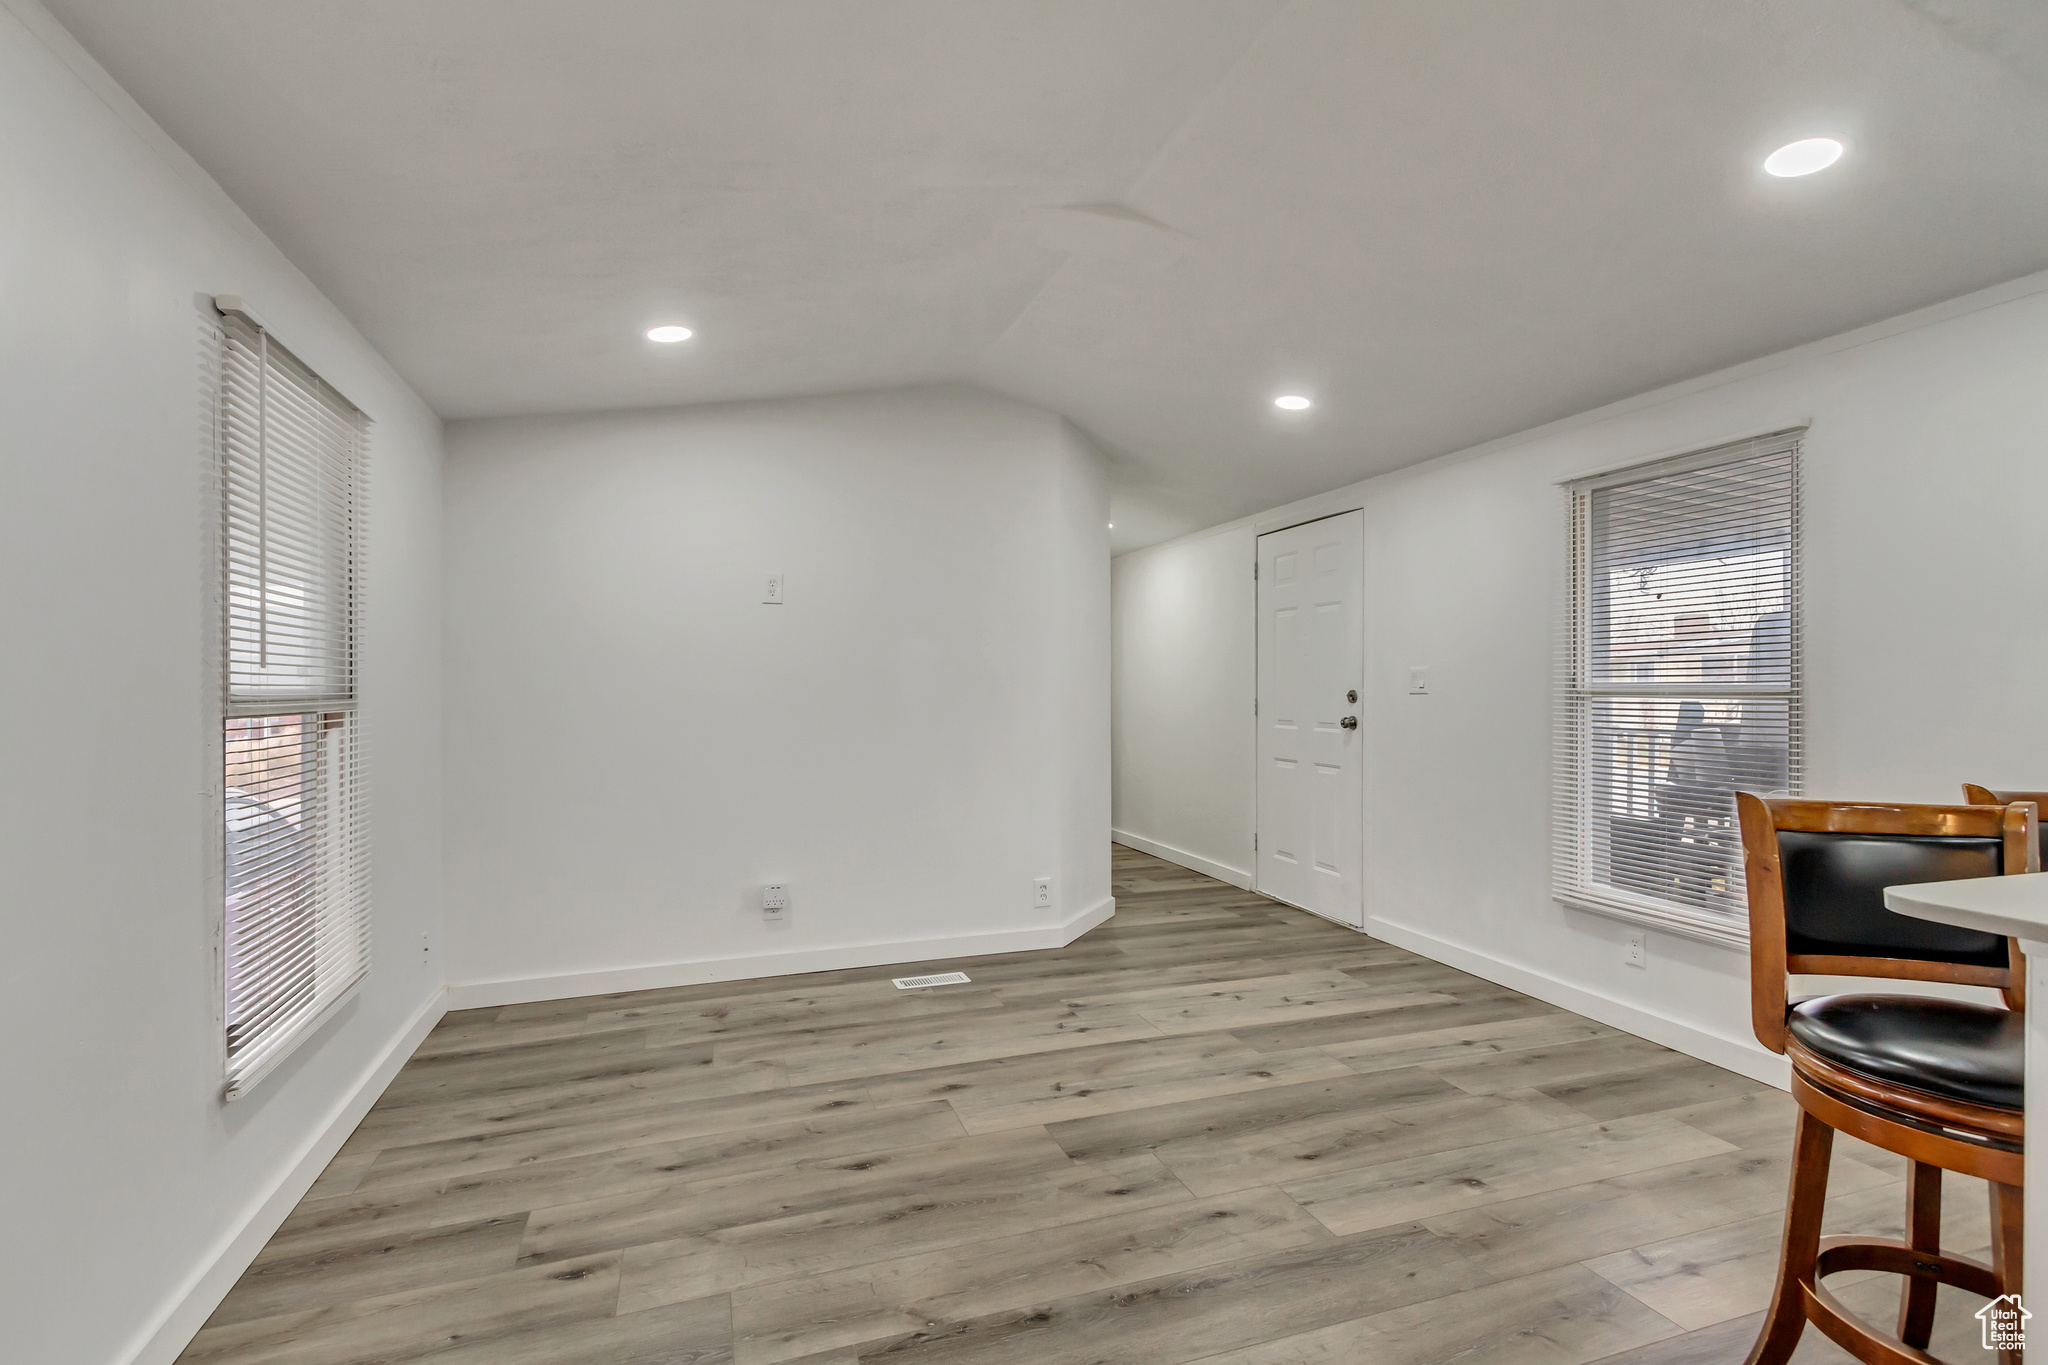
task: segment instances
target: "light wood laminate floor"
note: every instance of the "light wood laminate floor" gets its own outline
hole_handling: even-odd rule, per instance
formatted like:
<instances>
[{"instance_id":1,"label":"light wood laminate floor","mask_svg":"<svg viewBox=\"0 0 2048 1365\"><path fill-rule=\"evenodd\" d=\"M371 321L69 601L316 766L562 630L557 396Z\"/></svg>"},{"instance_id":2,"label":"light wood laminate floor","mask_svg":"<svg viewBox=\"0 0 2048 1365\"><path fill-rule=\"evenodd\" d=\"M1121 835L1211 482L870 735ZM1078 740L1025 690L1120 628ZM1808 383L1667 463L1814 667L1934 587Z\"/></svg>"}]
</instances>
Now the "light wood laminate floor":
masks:
<instances>
[{"instance_id":1,"label":"light wood laminate floor","mask_svg":"<svg viewBox=\"0 0 2048 1365\"><path fill-rule=\"evenodd\" d=\"M467 1011L438 1026L181 1358L192 1365L428 1363L435 1365L854 1365L1386 1362L1486 1361L1488 1365L1739 1361L1754 1333L1777 1253L1792 1108L1780 1092L1169 864L1116 848L1116 918L1064 950L962 961L972 985L899 993L888 979L920 968L874 968ZM1844 1138L1833 1163L1831 1225L1899 1235L1901 1163ZM1946 1217L1954 1248L1980 1252L1987 1242L1982 1184L1952 1177ZM1975 1300L1945 1292L1937 1352L1977 1360ZM1888 1319L1897 1281L1870 1275L1843 1296ZM1800 1363L1849 1359L1810 1330Z\"/></svg>"}]
</instances>

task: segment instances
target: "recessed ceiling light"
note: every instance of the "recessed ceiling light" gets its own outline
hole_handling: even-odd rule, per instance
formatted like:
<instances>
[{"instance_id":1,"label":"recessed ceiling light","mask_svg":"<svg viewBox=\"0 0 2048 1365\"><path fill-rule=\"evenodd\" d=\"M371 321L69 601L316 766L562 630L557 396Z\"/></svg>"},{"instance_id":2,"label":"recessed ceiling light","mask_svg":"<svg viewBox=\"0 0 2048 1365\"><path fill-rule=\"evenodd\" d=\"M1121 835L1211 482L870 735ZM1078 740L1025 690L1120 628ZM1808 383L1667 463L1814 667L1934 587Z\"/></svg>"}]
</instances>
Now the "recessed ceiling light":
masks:
<instances>
[{"instance_id":1,"label":"recessed ceiling light","mask_svg":"<svg viewBox=\"0 0 2048 1365\"><path fill-rule=\"evenodd\" d=\"M1114 523L1107 523L1108 529L1114 529Z\"/></svg>"},{"instance_id":2,"label":"recessed ceiling light","mask_svg":"<svg viewBox=\"0 0 2048 1365\"><path fill-rule=\"evenodd\" d=\"M1826 168L1836 162L1844 153L1843 143L1831 138L1817 137L1794 142L1776 150L1764 162L1765 171L1774 176L1786 178L1804 176Z\"/></svg>"},{"instance_id":3,"label":"recessed ceiling light","mask_svg":"<svg viewBox=\"0 0 2048 1365\"><path fill-rule=\"evenodd\" d=\"M1307 409L1312 406L1310 398L1297 395L1284 395L1274 399L1275 406L1288 411L1298 411Z\"/></svg>"},{"instance_id":4,"label":"recessed ceiling light","mask_svg":"<svg viewBox=\"0 0 2048 1365\"><path fill-rule=\"evenodd\" d=\"M693 334L690 328L677 325L662 325L650 329L646 334L647 338L658 343L674 343L689 339Z\"/></svg>"}]
</instances>

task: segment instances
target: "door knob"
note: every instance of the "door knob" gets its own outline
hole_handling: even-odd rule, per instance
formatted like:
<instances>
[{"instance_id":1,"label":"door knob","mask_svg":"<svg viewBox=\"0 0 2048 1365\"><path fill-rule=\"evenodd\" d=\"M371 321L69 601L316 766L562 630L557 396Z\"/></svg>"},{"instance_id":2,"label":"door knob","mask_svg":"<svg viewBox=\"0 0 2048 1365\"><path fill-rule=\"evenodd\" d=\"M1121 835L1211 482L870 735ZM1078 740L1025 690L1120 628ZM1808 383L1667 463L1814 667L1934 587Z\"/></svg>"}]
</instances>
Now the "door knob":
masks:
<instances>
[{"instance_id":1,"label":"door knob","mask_svg":"<svg viewBox=\"0 0 2048 1365\"><path fill-rule=\"evenodd\" d=\"M1346 730L1354 730L1358 728L1358 720L1356 716L1345 716L1339 722L1341 727Z\"/></svg>"}]
</instances>

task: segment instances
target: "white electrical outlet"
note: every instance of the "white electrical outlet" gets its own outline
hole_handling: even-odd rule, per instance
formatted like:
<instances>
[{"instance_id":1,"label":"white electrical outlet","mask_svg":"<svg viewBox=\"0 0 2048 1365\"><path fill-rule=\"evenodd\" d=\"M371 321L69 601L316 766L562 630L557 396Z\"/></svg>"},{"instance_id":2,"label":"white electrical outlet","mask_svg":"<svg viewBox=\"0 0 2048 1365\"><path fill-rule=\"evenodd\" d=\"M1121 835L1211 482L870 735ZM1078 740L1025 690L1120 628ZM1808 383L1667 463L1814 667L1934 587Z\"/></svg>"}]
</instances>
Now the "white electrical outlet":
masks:
<instances>
[{"instance_id":1,"label":"white electrical outlet","mask_svg":"<svg viewBox=\"0 0 2048 1365\"><path fill-rule=\"evenodd\" d=\"M1624 960L1626 965L1637 968L1646 968L1646 935L1644 931L1631 931L1626 938Z\"/></svg>"},{"instance_id":2,"label":"white electrical outlet","mask_svg":"<svg viewBox=\"0 0 2048 1365\"><path fill-rule=\"evenodd\" d=\"M788 907L788 897L786 885L781 884L764 885L762 896L762 908L765 920L780 920L786 915Z\"/></svg>"},{"instance_id":3,"label":"white electrical outlet","mask_svg":"<svg viewBox=\"0 0 2048 1365\"><path fill-rule=\"evenodd\" d=\"M778 573L766 576L762 600L763 604L782 604L785 599L785 575Z\"/></svg>"},{"instance_id":4,"label":"white electrical outlet","mask_svg":"<svg viewBox=\"0 0 2048 1365\"><path fill-rule=\"evenodd\" d=\"M420 938L420 945L422 956L422 966L426 965L430 960L430 943L429 936L426 932L422 932Z\"/></svg>"},{"instance_id":5,"label":"white electrical outlet","mask_svg":"<svg viewBox=\"0 0 2048 1365\"><path fill-rule=\"evenodd\" d=\"M1033 903L1035 907L1048 908L1052 906L1053 901L1052 878L1040 878L1033 881Z\"/></svg>"}]
</instances>

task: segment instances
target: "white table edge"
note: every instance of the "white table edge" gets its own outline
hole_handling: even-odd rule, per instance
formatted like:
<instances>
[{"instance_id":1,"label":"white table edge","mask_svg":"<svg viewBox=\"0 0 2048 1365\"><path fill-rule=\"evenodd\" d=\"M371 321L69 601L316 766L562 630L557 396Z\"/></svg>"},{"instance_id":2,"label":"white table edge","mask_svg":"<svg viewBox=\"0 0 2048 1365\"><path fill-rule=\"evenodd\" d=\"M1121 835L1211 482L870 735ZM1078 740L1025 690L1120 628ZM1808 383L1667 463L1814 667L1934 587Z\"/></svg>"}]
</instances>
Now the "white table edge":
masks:
<instances>
[{"instance_id":1,"label":"white table edge","mask_svg":"<svg viewBox=\"0 0 2048 1365\"><path fill-rule=\"evenodd\" d=\"M2048 872L1893 886L1883 892L1886 906L1896 913L2036 942L2048 942Z\"/></svg>"}]
</instances>

